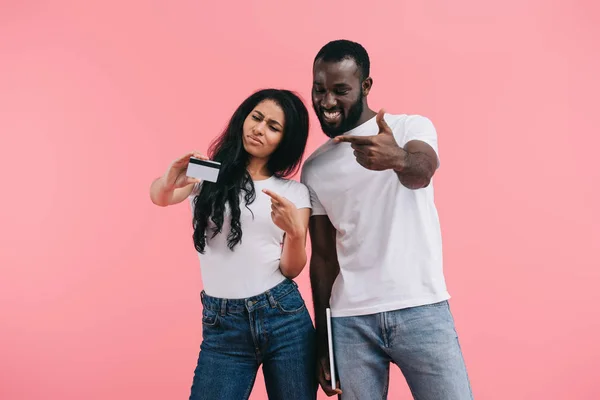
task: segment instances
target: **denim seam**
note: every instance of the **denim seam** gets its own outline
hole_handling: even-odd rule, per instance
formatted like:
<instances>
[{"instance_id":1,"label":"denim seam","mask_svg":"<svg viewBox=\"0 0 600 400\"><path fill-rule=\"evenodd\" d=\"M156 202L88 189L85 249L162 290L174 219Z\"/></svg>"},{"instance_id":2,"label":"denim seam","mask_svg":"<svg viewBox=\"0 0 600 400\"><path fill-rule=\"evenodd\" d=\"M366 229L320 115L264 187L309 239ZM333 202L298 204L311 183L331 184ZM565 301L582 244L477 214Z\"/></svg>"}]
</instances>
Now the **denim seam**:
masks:
<instances>
[{"instance_id":1,"label":"denim seam","mask_svg":"<svg viewBox=\"0 0 600 400\"><path fill-rule=\"evenodd\" d=\"M284 297L297 290L295 285L284 292L278 295L277 297L273 296L272 292L270 294L276 302L277 302ZM217 305L212 308L212 304L208 304L208 307L205 303L211 303L211 302L202 301L203 305L206 309L219 313L222 311L220 305ZM252 307L252 311L261 309L266 307L269 305L268 298L267 294L267 304L264 304L257 307ZM238 314L243 312L246 308L240 305L241 312L233 314ZM227 313L231 312L228 305L227 309Z\"/></svg>"},{"instance_id":2,"label":"denim seam","mask_svg":"<svg viewBox=\"0 0 600 400\"><path fill-rule=\"evenodd\" d=\"M428 304L419 307L431 308L444 307L442 306L447 305L447 301L443 301L439 302ZM418 307L420 306L415 306Z\"/></svg>"},{"instance_id":3,"label":"denim seam","mask_svg":"<svg viewBox=\"0 0 600 400\"><path fill-rule=\"evenodd\" d=\"M208 311L210 311L215 312L215 320L212 324L210 323L205 322L205 321L204 315L203 314L201 319L203 324L204 325L211 327L216 327L219 321L219 315L218 313L213 310L208 309Z\"/></svg>"},{"instance_id":4,"label":"denim seam","mask_svg":"<svg viewBox=\"0 0 600 400\"><path fill-rule=\"evenodd\" d=\"M458 336L456 339L459 350L460 355L463 362L463 365L465 369L465 371L468 387L469 385L469 391L471 396L471 400L473 399L473 394L471 384L466 366L466 362L464 358L464 354L463 354L459 339L458 340Z\"/></svg>"},{"instance_id":5,"label":"denim seam","mask_svg":"<svg viewBox=\"0 0 600 400\"><path fill-rule=\"evenodd\" d=\"M253 342L255 353L258 362L262 357L262 353L260 347L260 343L259 339L256 334L257 333L255 329L255 314L249 310L248 315L248 321L251 335Z\"/></svg>"},{"instance_id":6,"label":"denim seam","mask_svg":"<svg viewBox=\"0 0 600 400\"><path fill-rule=\"evenodd\" d=\"M382 337L384 348L389 348L390 346L390 336L388 330L387 317L387 313L381 313L380 315L381 321L381 325Z\"/></svg>"},{"instance_id":7,"label":"denim seam","mask_svg":"<svg viewBox=\"0 0 600 400\"><path fill-rule=\"evenodd\" d=\"M277 303L277 308L282 312L288 315L294 315L299 313L305 309L306 307L306 305L303 301L303 303L298 309L292 310L286 310L279 304L281 303Z\"/></svg>"},{"instance_id":8,"label":"denim seam","mask_svg":"<svg viewBox=\"0 0 600 400\"><path fill-rule=\"evenodd\" d=\"M254 381L251 381L247 388L245 393L244 400L248 400L251 393L254 383Z\"/></svg>"},{"instance_id":9,"label":"denim seam","mask_svg":"<svg viewBox=\"0 0 600 400\"><path fill-rule=\"evenodd\" d=\"M291 287L293 288L288 288L290 289L286 291L276 297L274 297L274 300L277 301L293 292L296 290L296 287Z\"/></svg>"},{"instance_id":10,"label":"denim seam","mask_svg":"<svg viewBox=\"0 0 600 400\"><path fill-rule=\"evenodd\" d=\"M386 381L385 381L383 393L382 400L386 400L388 397L389 383L390 365L388 362L387 367L387 374L386 372L387 377Z\"/></svg>"}]
</instances>

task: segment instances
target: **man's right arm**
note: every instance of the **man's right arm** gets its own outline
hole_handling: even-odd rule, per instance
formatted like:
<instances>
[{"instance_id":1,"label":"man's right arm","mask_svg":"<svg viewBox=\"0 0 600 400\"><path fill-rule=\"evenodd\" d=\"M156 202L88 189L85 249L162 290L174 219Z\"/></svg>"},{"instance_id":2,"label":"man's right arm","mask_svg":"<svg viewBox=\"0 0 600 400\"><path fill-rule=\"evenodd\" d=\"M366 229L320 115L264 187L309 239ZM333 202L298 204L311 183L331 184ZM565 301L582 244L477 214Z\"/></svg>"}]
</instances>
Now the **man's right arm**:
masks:
<instances>
[{"instance_id":1,"label":"man's right arm","mask_svg":"<svg viewBox=\"0 0 600 400\"><path fill-rule=\"evenodd\" d=\"M339 266L336 249L336 231L326 215L318 215L310 217L309 228L312 251L310 265L310 278L313 298L315 321L317 336L317 353L321 367L318 376L319 382L326 394L330 396L339 393L339 389L334 392L331 388L329 369L326 314L334 282L339 272Z\"/></svg>"}]
</instances>

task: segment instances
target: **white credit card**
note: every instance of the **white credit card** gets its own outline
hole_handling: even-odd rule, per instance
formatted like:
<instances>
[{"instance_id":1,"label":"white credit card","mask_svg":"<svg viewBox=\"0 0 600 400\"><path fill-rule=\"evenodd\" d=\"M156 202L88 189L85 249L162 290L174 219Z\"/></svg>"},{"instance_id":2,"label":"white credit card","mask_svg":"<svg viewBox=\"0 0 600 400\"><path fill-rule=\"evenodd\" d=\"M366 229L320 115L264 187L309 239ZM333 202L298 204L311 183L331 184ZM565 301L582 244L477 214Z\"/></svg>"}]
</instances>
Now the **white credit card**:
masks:
<instances>
[{"instance_id":1,"label":"white credit card","mask_svg":"<svg viewBox=\"0 0 600 400\"><path fill-rule=\"evenodd\" d=\"M221 164L218 162L206 160L202 160L192 157L189 162L187 170L186 175L190 177L205 181L217 182L219 174Z\"/></svg>"},{"instance_id":2,"label":"white credit card","mask_svg":"<svg viewBox=\"0 0 600 400\"><path fill-rule=\"evenodd\" d=\"M331 385L332 389L336 390L336 380L337 382L336 375L335 366L333 345L331 316L331 312L330 308L326 308L327 331L328 335L328 343L329 357L330 369Z\"/></svg>"}]
</instances>

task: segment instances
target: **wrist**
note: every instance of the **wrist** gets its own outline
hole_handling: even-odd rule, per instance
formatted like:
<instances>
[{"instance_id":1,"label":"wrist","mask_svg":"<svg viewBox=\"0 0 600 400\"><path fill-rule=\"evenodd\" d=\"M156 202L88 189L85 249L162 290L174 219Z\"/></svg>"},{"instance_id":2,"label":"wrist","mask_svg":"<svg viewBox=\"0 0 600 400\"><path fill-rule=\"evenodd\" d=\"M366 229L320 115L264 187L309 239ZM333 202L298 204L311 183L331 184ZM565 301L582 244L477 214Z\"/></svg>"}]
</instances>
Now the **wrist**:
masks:
<instances>
[{"instance_id":1,"label":"wrist","mask_svg":"<svg viewBox=\"0 0 600 400\"><path fill-rule=\"evenodd\" d=\"M305 237L305 233L303 228L301 226L295 225L290 229L286 231L286 235L289 240L301 240Z\"/></svg>"},{"instance_id":2,"label":"wrist","mask_svg":"<svg viewBox=\"0 0 600 400\"><path fill-rule=\"evenodd\" d=\"M392 168L395 172L402 172L406 167L408 163L409 153L405 150L400 147L398 147L398 154L394 158L394 162Z\"/></svg>"},{"instance_id":3,"label":"wrist","mask_svg":"<svg viewBox=\"0 0 600 400\"><path fill-rule=\"evenodd\" d=\"M161 191L165 193L173 192L175 189L175 183L169 184L168 179L166 175L164 175L160 177L159 182Z\"/></svg>"}]
</instances>

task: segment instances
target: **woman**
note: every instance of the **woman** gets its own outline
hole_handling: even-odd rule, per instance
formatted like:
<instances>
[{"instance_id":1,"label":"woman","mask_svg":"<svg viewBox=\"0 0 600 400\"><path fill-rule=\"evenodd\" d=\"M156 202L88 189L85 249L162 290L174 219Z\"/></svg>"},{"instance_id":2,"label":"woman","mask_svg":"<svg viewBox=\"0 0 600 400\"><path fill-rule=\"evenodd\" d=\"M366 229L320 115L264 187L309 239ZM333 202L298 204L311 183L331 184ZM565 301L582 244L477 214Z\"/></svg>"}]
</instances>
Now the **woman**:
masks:
<instances>
[{"instance_id":1,"label":"woman","mask_svg":"<svg viewBox=\"0 0 600 400\"><path fill-rule=\"evenodd\" d=\"M224 132L210 147L209 158L222 164L217 183L198 181L185 175L191 157L209 159L196 152L189 153L173 162L164 175L153 182L150 190L152 201L159 206L178 204L189 197L192 202L195 249L199 252L204 289L201 295L203 307L203 340L192 386L190 399L248 399L258 370L262 364L269 399L316 399L314 328L304 302L293 279L300 274L307 261L305 248L310 206L308 189L296 181L284 179L297 171L305 149L309 125L308 111L301 100L291 91L268 89L254 93L237 108Z\"/></svg>"}]
</instances>

